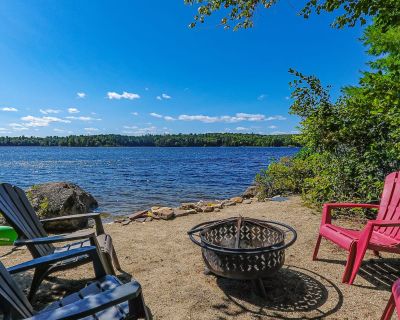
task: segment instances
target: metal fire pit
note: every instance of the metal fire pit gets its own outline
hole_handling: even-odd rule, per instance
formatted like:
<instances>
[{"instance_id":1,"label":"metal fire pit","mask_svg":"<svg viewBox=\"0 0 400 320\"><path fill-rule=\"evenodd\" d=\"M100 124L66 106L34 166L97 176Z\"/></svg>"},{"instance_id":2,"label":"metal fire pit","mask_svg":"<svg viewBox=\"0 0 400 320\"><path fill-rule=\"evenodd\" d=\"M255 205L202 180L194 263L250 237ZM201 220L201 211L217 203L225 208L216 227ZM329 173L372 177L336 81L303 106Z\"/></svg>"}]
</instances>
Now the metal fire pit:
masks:
<instances>
[{"instance_id":1,"label":"metal fire pit","mask_svg":"<svg viewBox=\"0 0 400 320\"><path fill-rule=\"evenodd\" d=\"M246 280L254 280L259 279L259 285L261 285L261 279L269 277L273 275L283 266L285 258L285 250L296 241L297 235L295 230L290 226L277 222L254 219L242 217L236 217L227 219L202 223L192 228L188 233L191 240L202 248L202 253L204 261L208 269L213 273L220 276L228 278ZM287 235L290 235L289 240L287 240Z\"/></svg>"}]
</instances>

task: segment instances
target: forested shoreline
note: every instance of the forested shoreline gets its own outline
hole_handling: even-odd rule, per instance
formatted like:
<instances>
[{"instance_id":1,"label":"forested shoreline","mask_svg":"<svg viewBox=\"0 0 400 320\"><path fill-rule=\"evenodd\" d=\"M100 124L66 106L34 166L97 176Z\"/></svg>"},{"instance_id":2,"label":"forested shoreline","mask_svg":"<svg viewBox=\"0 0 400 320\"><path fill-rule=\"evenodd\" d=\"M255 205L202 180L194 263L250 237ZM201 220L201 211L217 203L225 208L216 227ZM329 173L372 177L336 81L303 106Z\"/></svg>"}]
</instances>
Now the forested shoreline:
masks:
<instances>
[{"instance_id":1,"label":"forested shoreline","mask_svg":"<svg viewBox=\"0 0 400 320\"><path fill-rule=\"evenodd\" d=\"M293 134L271 135L251 134L229 133L207 133L205 134L179 134L157 135L130 136L113 134L95 135L72 135L64 137L55 136L43 137L27 137L23 136L17 137L7 137L9 136L0 137L0 146L40 146L85 147L187 147L195 147L240 146L274 147L291 146L300 146Z\"/></svg>"}]
</instances>

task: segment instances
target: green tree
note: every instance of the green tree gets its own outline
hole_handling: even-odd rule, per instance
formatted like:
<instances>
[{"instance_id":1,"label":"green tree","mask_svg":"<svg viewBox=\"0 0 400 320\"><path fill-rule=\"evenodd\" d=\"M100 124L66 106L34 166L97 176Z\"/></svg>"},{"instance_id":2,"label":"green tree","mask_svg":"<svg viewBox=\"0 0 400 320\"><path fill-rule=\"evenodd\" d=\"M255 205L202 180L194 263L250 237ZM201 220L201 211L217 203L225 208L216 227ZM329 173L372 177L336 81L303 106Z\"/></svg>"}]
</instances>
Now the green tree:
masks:
<instances>
[{"instance_id":1,"label":"green tree","mask_svg":"<svg viewBox=\"0 0 400 320\"><path fill-rule=\"evenodd\" d=\"M369 201L379 199L384 178L389 172L400 170L400 26L384 28L376 22L365 30L363 40L368 52L373 58L369 64L369 70L363 72L358 85L343 88L341 97L336 101L331 101L328 87L323 87L315 76L307 76L295 71L290 71L297 77L292 83L294 89L292 96L294 102L291 108L291 112L301 117L299 142L305 147L305 151L291 161L282 162L264 171L257 179L271 190L271 178L275 179L277 188L297 191L289 185L282 185L284 182L276 172L285 172L290 176L302 177L301 182L304 199L316 205L328 201ZM299 168L308 174L299 175ZM308 164L308 168L304 169L304 164Z\"/></svg>"},{"instance_id":2,"label":"green tree","mask_svg":"<svg viewBox=\"0 0 400 320\"><path fill-rule=\"evenodd\" d=\"M368 17L377 16L376 24L384 28L400 24L400 19L398 15L400 5L400 1L396 0L309 0L298 13L306 18L314 11L318 14L322 12L332 12L336 11L340 12L339 16L332 22L333 27L341 28L345 26L353 26L359 21L362 25L367 22ZM279 0L184 0L185 4L196 6L198 13L195 15L194 20L189 26L192 27L196 26L197 22L203 23L206 17L210 16L217 11L224 11L225 15L221 20L221 25L229 29L232 25L234 30L241 28L248 28L253 26L253 17L257 8L269 8L277 3Z\"/></svg>"}]
</instances>

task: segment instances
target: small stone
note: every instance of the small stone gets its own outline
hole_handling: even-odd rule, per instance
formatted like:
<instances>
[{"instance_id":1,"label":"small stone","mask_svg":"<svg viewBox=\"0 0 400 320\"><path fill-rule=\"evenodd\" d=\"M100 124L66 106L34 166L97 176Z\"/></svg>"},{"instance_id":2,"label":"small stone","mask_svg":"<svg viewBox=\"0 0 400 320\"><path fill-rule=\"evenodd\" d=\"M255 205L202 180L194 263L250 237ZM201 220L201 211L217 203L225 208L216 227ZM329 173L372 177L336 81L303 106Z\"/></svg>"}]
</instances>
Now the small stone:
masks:
<instances>
[{"instance_id":1,"label":"small stone","mask_svg":"<svg viewBox=\"0 0 400 320\"><path fill-rule=\"evenodd\" d=\"M198 206L194 203L181 203L181 207L180 205L179 209L184 210L194 209Z\"/></svg>"},{"instance_id":2,"label":"small stone","mask_svg":"<svg viewBox=\"0 0 400 320\"><path fill-rule=\"evenodd\" d=\"M152 208L152 213L156 215L165 220L168 220L173 218L174 216L174 212L173 208L167 207L159 207L158 209L154 210Z\"/></svg>"},{"instance_id":3,"label":"small stone","mask_svg":"<svg viewBox=\"0 0 400 320\"><path fill-rule=\"evenodd\" d=\"M213 212L214 211L214 207L210 206L204 206L203 208L202 206L203 212Z\"/></svg>"},{"instance_id":4,"label":"small stone","mask_svg":"<svg viewBox=\"0 0 400 320\"><path fill-rule=\"evenodd\" d=\"M228 201L224 203L224 206L235 206L236 204L237 203L232 201Z\"/></svg>"},{"instance_id":5,"label":"small stone","mask_svg":"<svg viewBox=\"0 0 400 320\"><path fill-rule=\"evenodd\" d=\"M214 208L214 212L220 212L221 210L222 209L216 208Z\"/></svg>"},{"instance_id":6,"label":"small stone","mask_svg":"<svg viewBox=\"0 0 400 320\"><path fill-rule=\"evenodd\" d=\"M248 199L244 199L243 202L245 204L251 204L252 202L252 200Z\"/></svg>"},{"instance_id":7,"label":"small stone","mask_svg":"<svg viewBox=\"0 0 400 320\"><path fill-rule=\"evenodd\" d=\"M243 198L241 197L234 197L229 200L236 203L242 203L243 202Z\"/></svg>"},{"instance_id":8,"label":"small stone","mask_svg":"<svg viewBox=\"0 0 400 320\"><path fill-rule=\"evenodd\" d=\"M134 220L136 219L144 216L147 215L147 210L140 210L142 211L138 211L129 215L128 217L130 220Z\"/></svg>"},{"instance_id":9,"label":"small stone","mask_svg":"<svg viewBox=\"0 0 400 320\"><path fill-rule=\"evenodd\" d=\"M175 217L179 217L186 216L190 213L187 212L191 210L183 210L178 209L174 211L175 215ZM194 211L196 212L195 209ZM190 209L192 210L194 209Z\"/></svg>"},{"instance_id":10,"label":"small stone","mask_svg":"<svg viewBox=\"0 0 400 320\"><path fill-rule=\"evenodd\" d=\"M197 214L198 212L194 209L190 209L185 211L189 214Z\"/></svg>"}]
</instances>

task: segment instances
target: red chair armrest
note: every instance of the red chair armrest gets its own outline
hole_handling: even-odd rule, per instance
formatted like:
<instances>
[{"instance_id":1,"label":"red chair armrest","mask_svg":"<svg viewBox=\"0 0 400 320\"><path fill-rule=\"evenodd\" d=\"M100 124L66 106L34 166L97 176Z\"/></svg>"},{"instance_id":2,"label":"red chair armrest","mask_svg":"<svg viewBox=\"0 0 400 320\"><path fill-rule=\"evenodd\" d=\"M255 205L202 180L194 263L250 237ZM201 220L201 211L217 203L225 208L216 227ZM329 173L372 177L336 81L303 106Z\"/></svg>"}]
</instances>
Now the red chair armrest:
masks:
<instances>
[{"instance_id":1,"label":"red chair armrest","mask_svg":"<svg viewBox=\"0 0 400 320\"><path fill-rule=\"evenodd\" d=\"M368 223L374 226L383 227L400 226L400 220L391 221L389 220L369 220Z\"/></svg>"},{"instance_id":2,"label":"red chair armrest","mask_svg":"<svg viewBox=\"0 0 400 320\"><path fill-rule=\"evenodd\" d=\"M330 224L331 222L331 210L334 208L362 208L379 209L379 205L370 204L366 204L346 203L325 203L323 207L321 225L326 224Z\"/></svg>"},{"instance_id":3,"label":"red chair armrest","mask_svg":"<svg viewBox=\"0 0 400 320\"><path fill-rule=\"evenodd\" d=\"M325 203L324 206L327 206L331 208L358 208L356 207L363 208L373 208L378 209L380 205L372 204L359 203L361 204L353 203Z\"/></svg>"}]
</instances>

